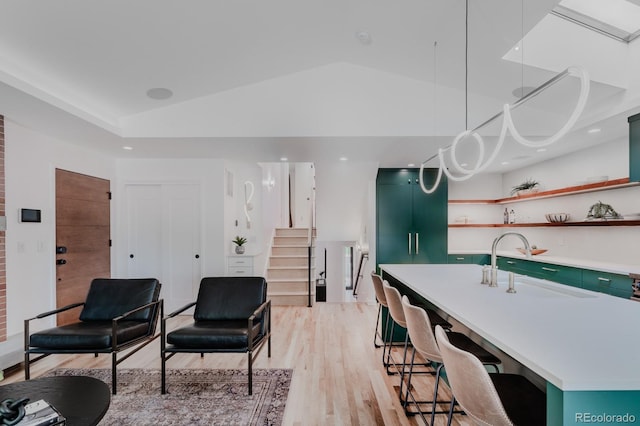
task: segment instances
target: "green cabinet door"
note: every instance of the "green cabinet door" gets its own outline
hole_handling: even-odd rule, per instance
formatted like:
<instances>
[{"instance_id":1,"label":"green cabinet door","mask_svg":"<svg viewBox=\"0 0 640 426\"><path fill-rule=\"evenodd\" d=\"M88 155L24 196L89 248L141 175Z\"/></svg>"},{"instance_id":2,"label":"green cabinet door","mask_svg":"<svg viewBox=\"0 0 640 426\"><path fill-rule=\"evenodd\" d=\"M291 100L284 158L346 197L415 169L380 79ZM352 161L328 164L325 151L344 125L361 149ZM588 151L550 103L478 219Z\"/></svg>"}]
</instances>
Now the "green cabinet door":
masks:
<instances>
[{"instance_id":1,"label":"green cabinet door","mask_svg":"<svg viewBox=\"0 0 640 426\"><path fill-rule=\"evenodd\" d=\"M377 236L376 243L378 264L401 263L447 263L447 200L448 196L446 180L442 181L434 194L426 194L421 190L418 179L418 169L379 169L376 186L376 220ZM431 185L435 180L437 171L428 168L425 172L425 185Z\"/></svg>"},{"instance_id":2,"label":"green cabinet door","mask_svg":"<svg viewBox=\"0 0 640 426\"><path fill-rule=\"evenodd\" d=\"M419 184L417 170L412 187L413 204L414 257L413 263L447 263L448 231L448 194L446 182L441 182L437 189L431 194L424 193ZM437 169L425 169L423 179L426 187L430 188L435 182L437 175Z\"/></svg>"},{"instance_id":3,"label":"green cabinet door","mask_svg":"<svg viewBox=\"0 0 640 426\"><path fill-rule=\"evenodd\" d=\"M626 298L630 298L633 292L631 278L627 275L623 275L599 271L585 269L583 272L583 288L594 291L605 293L616 296Z\"/></svg>"},{"instance_id":4,"label":"green cabinet door","mask_svg":"<svg viewBox=\"0 0 640 426\"><path fill-rule=\"evenodd\" d=\"M383 184L377 184L377 227L376 254L379 264L397 264L412 263L412 258L410 248L412 244L412 224L411 195L412 189L409 184Z\"/></svg>"}]
</instances>

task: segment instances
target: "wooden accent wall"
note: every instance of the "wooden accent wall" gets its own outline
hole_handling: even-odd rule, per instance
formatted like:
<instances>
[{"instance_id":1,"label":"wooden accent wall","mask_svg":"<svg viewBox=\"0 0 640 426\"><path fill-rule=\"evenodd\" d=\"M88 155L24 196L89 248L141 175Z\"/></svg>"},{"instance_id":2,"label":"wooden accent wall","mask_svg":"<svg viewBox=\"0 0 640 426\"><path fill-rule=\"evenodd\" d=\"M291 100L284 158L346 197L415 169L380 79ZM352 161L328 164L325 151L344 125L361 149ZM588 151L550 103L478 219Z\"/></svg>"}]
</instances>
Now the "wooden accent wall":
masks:
<instances>
[{"instance_id":1,"label":"wooden accent wall","mask_svg":"<svg viewBox=\"0 0 640 426\"><path fill-rule=\"evenodd\" d=\"M6 297L6 263L5 240L5 231L0 231L0 342L7 340L7 314L6 310L7 304ZM4 130L4 117L0 114L0 216L5 216L5 162L4 149L5 145Z\"/></svg>"}]
</instances>

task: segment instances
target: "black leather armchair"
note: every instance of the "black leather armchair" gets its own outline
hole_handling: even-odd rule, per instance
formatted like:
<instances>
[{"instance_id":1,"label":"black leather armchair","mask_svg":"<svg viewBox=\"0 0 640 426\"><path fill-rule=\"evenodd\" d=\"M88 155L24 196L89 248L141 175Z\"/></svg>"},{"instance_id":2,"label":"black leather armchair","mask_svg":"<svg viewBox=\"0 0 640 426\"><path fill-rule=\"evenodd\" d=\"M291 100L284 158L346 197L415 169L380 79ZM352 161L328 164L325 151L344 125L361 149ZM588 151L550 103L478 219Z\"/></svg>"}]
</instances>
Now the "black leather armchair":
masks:
<instances>
[{"instance_id":1,"label":"black leather armchair","mask_svg":"<svg viewBox=\"0 0 640 426\"><path fill-rule=\"evenodd\" d=\"M116 366L159 336L155 333L158 317L162 315L163 300L159 298L161 286L157 279L94 279L91 284L85 302L73 304L62 308L46 312L24 321L25 355L25 379L30 380L30 365L51 354L63 354L94 353L96 357L100 353L110 353L112 357L112 392L116 395L117 387ZM29 330L31 321L41 319L64 311L82 307L79 317L79 322L40 331L30 334ZM118 359L117 353L127 348L134 348ZM30 354L39 354L33 360Z\"/></svg>"},{"instance_id":2,"label":"black leather armchair","mask_svg":"<svg viewBox=\"0 0 640 426\"><path fill-rule=\"evenodd\" d=\"M261 277L206 277L201 280L197 300L183 307L163 318L161 324L161 388L162 394L166 394L166 361L177 353L210 353L246 352L248 356L248 394L252 395L252 364L266 342L268 342L268 356L271 357L271 302L267 300L267 281ZM193 323L167 333L167 322L181 313L194 306Z\"/></svg>"}]
</instances>

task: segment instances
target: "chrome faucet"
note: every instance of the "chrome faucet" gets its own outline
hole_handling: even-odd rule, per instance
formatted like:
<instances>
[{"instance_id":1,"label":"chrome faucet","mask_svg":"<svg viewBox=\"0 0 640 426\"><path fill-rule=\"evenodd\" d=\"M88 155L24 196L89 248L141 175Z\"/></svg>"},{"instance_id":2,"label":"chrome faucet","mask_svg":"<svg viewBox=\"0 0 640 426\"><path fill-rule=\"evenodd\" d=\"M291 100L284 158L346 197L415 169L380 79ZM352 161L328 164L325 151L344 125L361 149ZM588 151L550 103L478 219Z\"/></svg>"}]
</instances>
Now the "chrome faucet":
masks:
<instances>
[{"instance_id":1,"label":"chrome faucet","mask_svg":"<svg viewBox=\"0 0 640 426\"><path fill-rule=\"evenodd\" d=\"M507 232L494 239L492 246L491 255L491 263L490 276L489 287L497 287L497 260L496 251L498 243L505 237L511 235L519 237L523 242L525 246L526 258L531 258L531 250L530 245L527 239L522 234L513 232Z\"/></svg>"}]
</instances>

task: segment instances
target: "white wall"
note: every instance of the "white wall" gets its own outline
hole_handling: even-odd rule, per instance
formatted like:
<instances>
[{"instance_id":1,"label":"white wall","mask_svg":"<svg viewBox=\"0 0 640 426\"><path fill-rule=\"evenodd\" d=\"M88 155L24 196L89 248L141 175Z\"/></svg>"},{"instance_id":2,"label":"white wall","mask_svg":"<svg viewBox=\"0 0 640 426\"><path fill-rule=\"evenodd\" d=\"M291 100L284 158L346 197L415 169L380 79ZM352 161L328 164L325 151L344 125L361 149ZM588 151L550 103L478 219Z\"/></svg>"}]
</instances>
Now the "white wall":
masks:
<instances>
[{"instance_id":1,"label":"white wall","mask_svg":"<svg viewBox=\"0 0 640 426\"><path fill-rule=\"evenodd\" d=\"M258 164L252 164L226 161L225 166L226 170L230 171L234 177L234 197L225 194L225 205L224 236L226 254L234 254L235 245L231 242L237 235L247 238L245 246L245 255L254 256L254 273L260 275L262 271L260 265L264 265L267 254L264 249L265 245L263 230L263 211L262 170ZM250 184L245 186L245 182L251 182L254 187L254 193L250 203L253 208L248 212L251 220L248 226L244 208L246 198L250 195L249 190Z\"/></svg>"},{"instance_id":2,"label":"white wall","mask_svg":"<svg viewBox=\"0 0 640 426\"><path fill-rule=\"evenodd\" d=\"M543 227L521 228L449 228L449 251L461 251L478 249L489 250L493 239L504 232L516 230L526 236L531 243L549 250L546 254L554 256L633 265L640 261L636 245L640 238L640 227ZM501 197L507 197L512 187L528 178L532 178L540 182L543 190L579 185L594 176L608 176L610 180L628 176L628 142L623 139L599 145L510 173L504 175L501 184ZM514 210L519 223L534 222L545 222L544 213L565 212L571 214L572 220L580 221L585 219L590 206L599 201L610 204L621 214L640 213L640 187L594 192L569 196L518 202L506 206ZM502 223L502 212L505 206L479 205L450 205L450 223L465 213L478 223ZM450 182L450 198L469 199L495 198L491 190L476 186ZM514 248L522 243L516 238L503 240L500 249Z\"/></svg>"},{"instance_id":3,"label":"white wall","mask_svg":"<svg viewBox=\"0 0 640 426\"><path fill-rule=\"evenodd\" d=\"M126 159L117 161L117 183L112 188L117 205L116 217L119 223L124 224L126 211L125 207L120 200L124 200L124 188L127 183L168 183L172 182L193 183L199 183L201 190L202 243L201 264L203 276L221 275L225 273L225 258L231 248L231 238L225 238L225 179L224 175L225 165L224 160L209 159L205 160L194 159L178 160L152 160ZM114 242L112 256L112 263L116 276L126 276L127 254L127 239L124 226L113 228ZM237 175L236 182L243 177Z\"/></svg>"},{"instance_id":4,"label":"white wall","mask_svg":"<svg viewBox=\"0 0 640 426\"><path fill-rule=\"evenodd\" d=\"M113 189L115 176L115 160L33 131L5 118L6 213L7 217L6 245L7 279L7 333L10 338L23 332L23 319L55 307L55 169L58 168L110 180ZM42 209L42 223L18 223L17 214L19 208ZM0 353L5 353L7 343L0 343ZM116 228L118 224L112 220L112 228ZM43 321L42 328L48 321Z\"/></svg>"}]
</instances>

